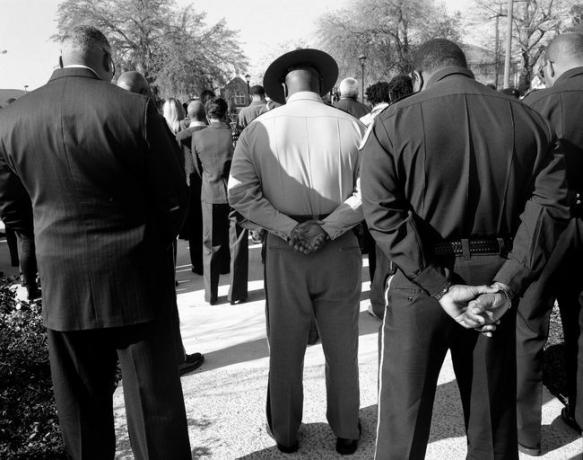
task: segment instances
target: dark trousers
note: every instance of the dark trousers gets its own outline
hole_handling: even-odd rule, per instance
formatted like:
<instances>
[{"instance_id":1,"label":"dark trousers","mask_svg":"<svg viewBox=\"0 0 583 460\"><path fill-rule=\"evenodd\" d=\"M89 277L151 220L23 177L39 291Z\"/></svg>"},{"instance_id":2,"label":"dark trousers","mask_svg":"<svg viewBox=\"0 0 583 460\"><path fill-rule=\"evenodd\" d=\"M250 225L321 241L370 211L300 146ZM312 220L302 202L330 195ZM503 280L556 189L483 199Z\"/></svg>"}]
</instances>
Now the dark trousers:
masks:
<instances>
[{"instance_id":1,"label":"dark trousers","mask_svg":"<svg viewBox=\"0 0 583 460\"><path fill-rule=\"evenodd\" d=\"M203 274L203 251L202 238L203 232L202 225L202 213L200 197L201 191L201 178L197 175L193 173L190 177L190 200L187 218L187 230L188 234L190 258L193 272L199 274Z\"/></svg>"},{"instance_id":2,"label":"dark trousers","mask_svg":"<svg viewBox=\"0 0 583 460\"><path fill-rule=\"evenodd\" d=\"M267 420L277 442L290 447L297 441L297 433L301 423L303 406L303 363L310 332L315 318L321 338L326 364L327 418L336 437L358 439L359 384L358 375L358 320L361 285L361 257L357 239L352 232L347 232L315 253L307 256L296 251L283 240L271 234L267 235L265 272L267 331L270 352L267 406Z\"/></svg>"},{"instance_id":3,"label":"dark trousers","mask_svg":"<svg viewBox=\"0 0 583 460\"><path fill-rule=\"evenodd\" d=\"M247 299L248 261L248 231L238 226L234 219L229 219L230 208L228 204L217 204L207 203L201 202L203 217L203 261L204 269L205 301L213 303L217 301L219 280L220 274L232 273L228 300L234 302Z\"/></svg>"},{"instance_id":4,"label":"dark trousers","mask_svg":"<svg viewBox=\"0 0 583 460\"><path fill-rule=\"evenodd\" d=\"M517 403L518 437L519 442L528 447L541 446L541 415L543 368L543 349L548 337L551 310L555 299L558 300L563 326L566 355L567 393L570 409L578 414L578 422L583 426L583 387L577 385L577 378L583 383L583 339L580 332L583 325L580 321L581 308L578 297L583 289L583 219L570 219L568 227L562 234L539 279L531 284L521 299L518 307L517 326Z\"/></svg>"},{"instance_id":5,"label":"dark trousers","mask_svg":"<svg viewBox=\"0 0 583 460\"><path fill-rule=\"evenodd\" d=\"M437 300L406 278L399 270L390 282L389 303L383 325L379 390L378 425L375 460L424 459L430 431L432 411L439 372L448 349L450 350L463 407L468 446L468 459L490 459L509 460L518 459L516 432L515 397L515 316L512 310L505 315L492 338L488 338L472 330L467 330L460 326L444 312ZM504 260L498 256L473 256L470 260L456 259L452 268L457 276L454 283L489 284Z\"/></svg>"},{"instance_id":6,"label":"dark trousers","mask_svg":"<svg viewBox=\"0 0 583 460\"><path fill-rule=\"evenodd\" d=\"M15 267L19 266L19 262L18 247L17 239L15 231L9 227L5 227L6 240L8 245L11 262L11 266Z\"/></svg>"},{"instance_id":7,"label":"dark trousers","mask_svg":"<svg viewBox=\"0 0 583 460\"><path fill-rule=\"evenodd\" d=\"M48 343L52 377L59 420L67 452L73 459L113 459L115 454L115 440L113 410L114 377L117 356L121 367L129 435L135 459L190 459L191 455L187 429L184 401L178 373L175 349L171 329L167 322L156 321L125 327L66 332L48 330Z\"/></svg>"}]
</instances>

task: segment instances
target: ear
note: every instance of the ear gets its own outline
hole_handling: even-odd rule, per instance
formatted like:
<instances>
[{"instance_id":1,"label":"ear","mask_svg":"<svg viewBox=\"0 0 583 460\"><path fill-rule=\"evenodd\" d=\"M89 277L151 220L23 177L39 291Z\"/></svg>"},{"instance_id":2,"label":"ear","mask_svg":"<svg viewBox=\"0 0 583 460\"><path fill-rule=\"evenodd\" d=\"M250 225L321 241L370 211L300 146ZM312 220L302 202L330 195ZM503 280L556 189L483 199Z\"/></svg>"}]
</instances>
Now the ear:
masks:
<instances>
[{"instance_id":1,"label":"ear","mask_svg":"<svg viewBox=\"0 0 583 460\"><path fill-rule=\"evenodd\" d=\"M411 75L412 80L413 92L416 93L422 90L423 88L423 83L424 83L422 74L418 71L413 71Z\"/></svg>"},{"instance_id":2,"label":"ear","mask_svg":"<svg viewBox=\"0 0 583 460\"><path fill-rule=\"evenodd\" d=\"M281 84L283 89L284 97L286 100L288 96L288 89L286 84L284 83L286 82L282 82Z\"/></svg>"},{"instance_id":3,"label":"ear","mask_svg":"<svg viewBox=\"0 0 583 460\"><path fill-rule=\"evenodd\" d=\"M60 56L59 57L59 67L62 69L64 67L62 55Z\"/></svg>"},{"instance_id":4,"label":"ear","mask_svg":"<svg viewBox=\"0 0 583 460\"><path fill-rule=\"evenodd\" d=\"M107 53L103 53L102 63L103 67L106 72L110 72L111 70L111 59L109 54Z\"/></svg>"}]
</instances>

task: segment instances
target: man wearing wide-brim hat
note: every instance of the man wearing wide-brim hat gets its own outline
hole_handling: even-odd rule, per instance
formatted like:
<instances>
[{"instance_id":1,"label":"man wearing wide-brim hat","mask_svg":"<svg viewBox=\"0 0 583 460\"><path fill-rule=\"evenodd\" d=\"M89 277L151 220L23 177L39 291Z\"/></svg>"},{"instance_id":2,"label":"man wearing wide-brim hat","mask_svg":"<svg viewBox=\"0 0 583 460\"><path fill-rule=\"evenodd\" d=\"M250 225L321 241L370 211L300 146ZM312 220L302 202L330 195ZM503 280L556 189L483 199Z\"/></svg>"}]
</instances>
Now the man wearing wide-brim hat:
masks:
<instances>
[{"instance_id":1,"label":"man wearing wide-brim hat","mask_svg":"<svg viewBox=\"0 0 583 460\"><path fill-rule=\"evenodd\" d=\"M359 166L358 149L364 128L358 120L343 112L324 104L321 97L333 87L339 74L337 64L327 53L313 49L297 49L276 59L265 72L264 86L268 96L283 106L264 114L252 122L243 132L236 147L229 180L229 202L243 217L267 229L265 278L267 305L267 327L270 352L270 367L267 402L268 424L281 452L294 452L299 448L298 431L302 420L303 390L302 384L303 362L310 326L315 317L318 326L326 359L327 418L337 439L336 450L342 454L351 454L356 450L359 438L358 319L361 284L361 257L358 243L351 229L362 220L361 201L357 183Z\"/></svg>"}]
</instances>

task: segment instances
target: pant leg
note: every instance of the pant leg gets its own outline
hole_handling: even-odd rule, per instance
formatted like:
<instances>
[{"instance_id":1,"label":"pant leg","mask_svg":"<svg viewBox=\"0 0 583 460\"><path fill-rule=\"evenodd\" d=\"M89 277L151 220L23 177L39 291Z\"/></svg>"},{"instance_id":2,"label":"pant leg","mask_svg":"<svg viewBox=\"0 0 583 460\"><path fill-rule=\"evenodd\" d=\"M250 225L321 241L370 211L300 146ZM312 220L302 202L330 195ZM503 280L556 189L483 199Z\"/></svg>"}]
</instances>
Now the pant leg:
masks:
<instances>
[{"instance_id":1,"label":"pant leg","mask_svg":"<svg viewBox=\"0 0 583 460\"><path fill-rule=\"evenodd\" d=\"M47 334L50 365L59 422L63 435L66 451L74 459L93 459L98 460L113 459L115 454L115 440L113 410L114 377L116 362L116 354L114 342L108 331L100 330L61 332L48 329Z\"/></svg>"},{"instance_id":2,"label":"pant leg","mask_svg":"<svg viewBox=\"0 0 583 460\"><path fill-rule=\"evenodd\" d=\"M303 364L310 326L313 319L313 310L308 288L305 271L311 257L302 255L290 248L286 242L276 236L269 234L266 243L265 281L267 296L268 341L270 353L267 410L267 418L276 441L281 444L291 447L297 440L297 432L301 424L303 404Z\"/></svg>"},{"instance_id":3,"label":"pant leg","mask_svg":"<svg viewBox=\"0 0 583 460\"><path fill-rule=\"evenodd\" d=\"M314 304L315 313L326 362L327 418L335 435L347 439L359 439L358 418L360 404L358 362L358 343L359 331L358 326L359 304L361 289L361 254L357 239L351 231L329 243L312 258L313 262L309 269L309 284Z\"/></svg>"},{"instance_id":4,"label":"pant leg","mask_svg":"<svg viewBox=\"0 0 583 460\"><path fill-rule=\"evenodd\" d=\"M235 219L230 219L229 231L230 249L230 266L231 280L228 298L229 302L243 301L247 299L248 293L248 230L241 227L236 223Z\"/></svg>"},{"instance_id":5,"label":"pant leg","mask_svg":"<svg viewBox=\"0 0 583 460\"><path fill-rule=\"evenodd\" d=\"M18 247L17 240L15 232L11 228L7 226L5 229L6 239L9 250L10 257L11 261L11 266L15 267L19 266L19 262Z\"/></svg>"},{"instance_id":6,"label":"pant leg","mask_svg":"<svg viewBox=\"0 0 583 460\"><path fill-rule=\"evenodd\" d=\"M460 326L455 326L455 338L451 348L455 372L463 404L468 444L467 459L482 460L490 459L505 460L518 459L516 427L516 403L514 390L515 386L516 365L514 349L515 345L515 309L506 313L496 331L490 339L474 331L464 329Z\"/></svg>"},{"instance_id":7,"label":"pant leg","mask_svg":"<svg viewBox=\"0 0 583 460\"><path fill-rule=\"evenodd\" d=\"M452 324L450 318L445 314L436 300L405 279L401 272L397 272L391 283L389 291L389 300L391 308L387 309L383 324L381 362L379 373L379 392L378 415L375 460L389 460L424 459L430 431L432 411L439 372L447 351L447 337Z\"/></svg>"},{"instance_id":8,"label":"pant leg","mask_svg":"<svg viewBox=\"0 0 583 460\"><path fill-rule=\"evenodd\" d=\"M541 444L542 396L544 346L547 341L550 321L550 315L554 300L554 289L550 286L548 274L544 273L541 277L530 285L520 300L517 308L516 327L516 364L517 386L517 418L518 442L524 446L538 448Z\"/></svg>"},{"instance_id":9,"label":"pant leg","mask_svg":"<svg viewBox=\"0 0 583 460\"><path fill-rule=\"evenodd\" d=\"M117 329L117 341L118 353L122 374L122 379L130 439L135 458L141 460L190 459L191 455L183 395L178 372L178 365L170 319L162 321L154 321L135 326Z\"/></svg>"},{"instance_id":10,"label":"pant leg","mask_svg":"<svg viewBox=\"0 0 583 460\"><path fill-rule=\"evenodd\" d=\"M583 333L580 333L578 340L577 367L576 377L577 387L577 391L573 413L576 420L580 427L583 427ZM579 298L579 325L580 331L583 331L583 292Z\"/></svg>"},{"instance_id":11,"label":"pant leg","mask_svg":"<svg viewBox=\"0 0 583 460\"><path fill-rule=\"evenodd\" d=\"M225 253L228 254L228 205L224 204L214 204L202 202L203 216L204 275L205 293L205 300L208 302L216 302L218 293L218 287L221 270L225 263Z\"/></svg>"},{"instance_id":12,"label":"pant leg","mask_svg":"<svg viewBox=\"0 0 583 460\"><path fill-rule=\"evenodd\" d=\"M196 174L190 175L190 188L189 223L189 252L193 271L198 274L203 274L203 221L200 197L201 189L201 182L200 177Z\"/></svg>"}]
</instances>

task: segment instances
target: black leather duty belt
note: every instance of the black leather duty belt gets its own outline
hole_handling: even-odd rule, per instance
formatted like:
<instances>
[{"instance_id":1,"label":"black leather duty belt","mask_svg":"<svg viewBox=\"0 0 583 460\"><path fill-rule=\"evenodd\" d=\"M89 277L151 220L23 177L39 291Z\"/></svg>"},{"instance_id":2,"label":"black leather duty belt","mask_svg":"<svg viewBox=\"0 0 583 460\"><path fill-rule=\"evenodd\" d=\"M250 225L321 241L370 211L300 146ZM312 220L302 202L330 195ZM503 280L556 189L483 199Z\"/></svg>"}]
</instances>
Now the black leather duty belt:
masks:
<instances>
[{"instance_id":1,"label":"black leather duty belt","mask_svg":"<svg viewBox=\"0 0 583 460\"><path fill-rule=\"evenodd\" d=\"M289 215L287 216L295 220L300 223L302 223L311 220L322 220L329 216L329 214L324 214L320 215Z\"/></svg>"},{"instance_id":2,"label":"black leather duty belt","mask_svg":"<svg viewBox=\"0 0 583 460\"><path fill-rule=\"evenodd\" d=\"M451 256L469 258L473 255L501 255L505 256L512 248L512 238L477 238L475 239L463 239L444 241L433 246L433 254L436 256Z\"/></svg>"}]
</instances>

